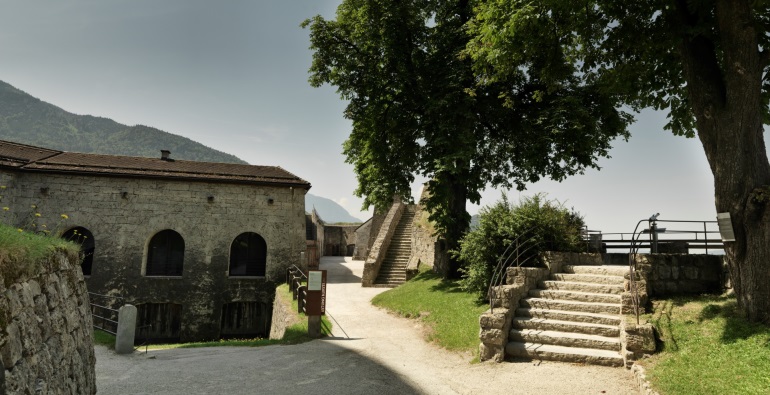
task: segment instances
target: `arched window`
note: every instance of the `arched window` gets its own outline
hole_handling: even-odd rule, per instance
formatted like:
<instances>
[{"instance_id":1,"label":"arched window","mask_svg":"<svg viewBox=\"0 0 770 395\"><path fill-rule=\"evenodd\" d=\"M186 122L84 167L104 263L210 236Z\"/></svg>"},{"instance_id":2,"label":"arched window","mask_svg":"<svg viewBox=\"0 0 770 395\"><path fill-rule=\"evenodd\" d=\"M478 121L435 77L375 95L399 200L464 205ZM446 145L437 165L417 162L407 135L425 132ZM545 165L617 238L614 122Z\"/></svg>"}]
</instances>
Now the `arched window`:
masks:
<instances>
[{"instance_id":1,"label":"arched window","mask_svg":"<svg viewBox=\"0 0 770 395\"><path fill-rule=\"evenodd\" d=\"M84 255L83 261L81 263L82 272L84 276L90 276L92 271L93 257L95 246L93 235L89 230L83 227L76 227L65 231L62 235L63 239L77 243L81 245L81 251Z\"/></svg>"},{"instance_id":2,"label":"arched window","mask_svg":"<svg viewBox=\"0 0 770 395\"><path fill-rule=\"evenodd\" d=\"M182 276L184 256L184 241L179 233L168 229L160 232L153 236L148 245L147 258L147 262L145 274L148 276Z\"/></svg>"},{"instance_id":3,"label":"arched window","mask_svg":"<svg viewBox=\"0 0 770 395\"><path fill-rule=\"evenodd\" d=\"M259 235L252 232L246 232L236 237L231 246L230 257L230 265L229 276L265 276L266 266L266 241Z\"/></svg>"}]
</instances>

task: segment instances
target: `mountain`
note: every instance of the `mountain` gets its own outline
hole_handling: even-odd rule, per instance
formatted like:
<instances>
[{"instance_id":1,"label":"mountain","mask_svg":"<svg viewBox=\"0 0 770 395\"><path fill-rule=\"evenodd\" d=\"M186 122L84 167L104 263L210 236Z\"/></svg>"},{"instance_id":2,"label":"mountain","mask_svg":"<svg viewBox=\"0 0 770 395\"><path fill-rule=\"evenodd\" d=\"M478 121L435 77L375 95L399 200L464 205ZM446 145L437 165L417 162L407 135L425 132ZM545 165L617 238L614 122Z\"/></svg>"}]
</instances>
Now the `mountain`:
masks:
<instances>
[{"instance_id":1,"label":"mountain","mask_svg":"<svg viewBox=\"0 0 770 395\"><path fill-rule=\"evenodd\" d=\"M187 138L144 125L127 126L107 118L73 114L51 104L42 101L0 80L0 139L59 150L75 152L150 157L159 157L161 149L171 150L174 159L246 164L246 162L234 156L205 146Z\"/></svg>"},{"instance_id":2,"label":"mountain","mask_svg":"<svg viewBox=\"0 0 770 395\"><path fill-rule=\"evenodd\" d=\"M364 222L359 219L352 216L341 206L332 200L307 193L305 199L305 203L306 211L310 212L314 207L318 214L323 221L328 224L337 223L359 223Z\"/></svg>"}]
</instances>

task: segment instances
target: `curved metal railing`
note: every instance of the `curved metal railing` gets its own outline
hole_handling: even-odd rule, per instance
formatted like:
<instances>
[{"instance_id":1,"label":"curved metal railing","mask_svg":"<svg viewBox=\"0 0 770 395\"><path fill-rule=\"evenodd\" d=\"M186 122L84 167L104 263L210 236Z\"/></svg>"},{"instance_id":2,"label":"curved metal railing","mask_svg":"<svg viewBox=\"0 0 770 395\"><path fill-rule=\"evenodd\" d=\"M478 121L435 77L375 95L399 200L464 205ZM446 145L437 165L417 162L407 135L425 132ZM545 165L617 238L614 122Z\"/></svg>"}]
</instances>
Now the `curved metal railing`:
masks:
<instances>
[{"instance_id":1,"label":"curved metal railing","mask_svg":"<svg viewBox=\"0 0 770 395\"><path fill-rule=\"evenodd\" d=\"M533 249L539 246L540 242L535 235L525 239L522 238L535 228L530 228L514 239L511 242L501 256L493 271L487 293L490 304L490 309L493 313L495 302L498 299L495 292L493 292L494 288L501 285L505 278L507 268L513 266L520 267L534 258L537 254L527 254Z\"/></svg>"}]
</instances>

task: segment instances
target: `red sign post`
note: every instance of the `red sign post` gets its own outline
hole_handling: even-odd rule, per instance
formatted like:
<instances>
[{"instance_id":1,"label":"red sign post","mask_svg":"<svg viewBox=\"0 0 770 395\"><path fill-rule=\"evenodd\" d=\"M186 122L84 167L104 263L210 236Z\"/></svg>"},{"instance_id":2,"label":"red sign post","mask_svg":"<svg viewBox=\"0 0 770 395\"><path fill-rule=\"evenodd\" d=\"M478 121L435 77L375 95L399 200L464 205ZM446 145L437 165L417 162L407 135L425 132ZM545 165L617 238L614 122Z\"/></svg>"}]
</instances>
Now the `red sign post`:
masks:
<instances>
[{"instance_id":1,"label":"red sign post","mask_svg":"<svg viewBox=\"0 0 770 395\"><path fill-rule=\"evenodd\" d=\"M306 314L309 316L316 316L325 315L326 292L327 274L327 270L310 270L308 273L308 282L306 304Z\"/></svg>"}]
</instances>

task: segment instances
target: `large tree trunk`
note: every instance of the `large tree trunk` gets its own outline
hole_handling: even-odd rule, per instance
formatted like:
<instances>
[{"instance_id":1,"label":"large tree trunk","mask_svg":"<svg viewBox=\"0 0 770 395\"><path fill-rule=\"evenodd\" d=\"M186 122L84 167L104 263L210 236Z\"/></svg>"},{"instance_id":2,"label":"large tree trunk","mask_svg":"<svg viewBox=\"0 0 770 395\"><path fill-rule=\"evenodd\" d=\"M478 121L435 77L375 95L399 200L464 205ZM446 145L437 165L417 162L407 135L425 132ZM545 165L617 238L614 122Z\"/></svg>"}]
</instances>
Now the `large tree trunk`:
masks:
<instances>
[{"instance_id":1,"label":"large tree trunk","mask_svg":"<svg viewBox=\"0 0 770 395\"><path fill-rule=\"evenodd\" d=\"M714 177L716 211L730 213L736 241L724 243L732 283L739 304L749 320L770 324L770 206L770 170L763 137L761 87L764 60L758 48L757 37L748 1L718 0L715 4L720 43L715 43L703 36L684 37L680 49L690 102L696 119L698 136L703 146ZM696 17L690 13L682 14L680 9L681 21L694 25ZM717 46L721 49L723 58L721 62L717 57ZM684 7L685 1L679 1L680 7Z\"/></svg>"}]
</instances>

